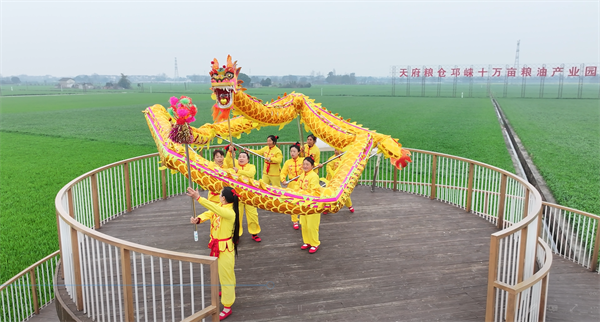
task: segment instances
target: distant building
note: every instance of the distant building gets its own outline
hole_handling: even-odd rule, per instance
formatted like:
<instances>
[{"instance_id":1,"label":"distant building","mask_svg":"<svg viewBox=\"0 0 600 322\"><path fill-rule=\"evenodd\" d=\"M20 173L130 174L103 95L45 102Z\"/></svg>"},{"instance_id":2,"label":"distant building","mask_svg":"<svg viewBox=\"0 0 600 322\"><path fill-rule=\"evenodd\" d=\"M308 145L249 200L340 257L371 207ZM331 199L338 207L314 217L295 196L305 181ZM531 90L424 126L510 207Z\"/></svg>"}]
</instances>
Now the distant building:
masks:
<instances>
[{"instance_id":1,"label":"distant building","mask_svg":"<svg viewBox=\"0 0 600 322\"><path fill-rule=\"evenodd\" d=\"M78 84L74 84L72 87L72 88L83 89L94 89L94 85L90 83L82 83Z\"/></svg>"},{"instance_id":2,"label":"distant building","mask_svg":"<svg viewBox=\"0 0 600 322\"><path fill-rule=\"evenodd\" d=\"M59 79L59 87L64 88L72 88L75 83L75 80L71 78L63 78Z\"/></svg>"}]
</instances>

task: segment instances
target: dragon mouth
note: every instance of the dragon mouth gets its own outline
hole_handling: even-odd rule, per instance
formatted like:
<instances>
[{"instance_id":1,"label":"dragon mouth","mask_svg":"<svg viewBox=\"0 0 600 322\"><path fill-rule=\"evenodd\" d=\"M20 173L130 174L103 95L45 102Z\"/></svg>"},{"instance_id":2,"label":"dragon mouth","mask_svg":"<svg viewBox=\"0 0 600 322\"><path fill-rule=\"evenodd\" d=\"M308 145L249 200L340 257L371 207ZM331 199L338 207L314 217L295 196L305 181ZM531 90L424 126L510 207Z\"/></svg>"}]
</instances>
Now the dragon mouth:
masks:
<instances>
[{"instance_id":1,"label":"dragon mouth","mask_svg":"<svg viewBox=\"0 0 600 322\"><path fill-rule=\"evenodd\" d=\"M215 93L216 97L217 106L221 109L226 109L230 107L232 105L233 99L234 90L233 86L225 86L223 87L213 87L213 92Z\"/></svg>"}]
</instances>

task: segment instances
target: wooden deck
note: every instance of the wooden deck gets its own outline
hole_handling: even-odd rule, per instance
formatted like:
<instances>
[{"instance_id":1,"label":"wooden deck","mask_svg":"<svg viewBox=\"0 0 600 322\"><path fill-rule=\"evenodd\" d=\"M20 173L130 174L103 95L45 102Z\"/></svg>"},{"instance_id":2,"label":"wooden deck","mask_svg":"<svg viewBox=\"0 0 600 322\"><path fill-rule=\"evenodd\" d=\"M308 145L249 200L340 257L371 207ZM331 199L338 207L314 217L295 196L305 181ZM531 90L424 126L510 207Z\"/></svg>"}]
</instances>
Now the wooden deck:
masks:
<instances>
[{"instance_id":1,"label":"wooden deck","mask_svg":"<svg viewBox=\"0 0 600 322\"><path fill-rule=\"evenodd\" d=\"M322 216L320 230L321 247L315 255L302 250L301 231L293 230L289 216L259 210L262 243L255 243L250 237L244 224L245 231L241 239L235 268L237 283L234 312L226 321L433 321L484 321L490 235L498 230L492 224L458 208L419 196L379 189L372 194L369 187L357 187L352 196L356 211L353 215L346 209L334 214ZM193 225L189 224L191 205L189 197L183 196L147 205L106 224L100 231L106 234L137 243L169 250L208 255L209 224L199 225L200 242L193 241ZM548 321L600 321L598 305L599 276L569 262L556 258L550 276Z\"/></svg>"}]
</instances>

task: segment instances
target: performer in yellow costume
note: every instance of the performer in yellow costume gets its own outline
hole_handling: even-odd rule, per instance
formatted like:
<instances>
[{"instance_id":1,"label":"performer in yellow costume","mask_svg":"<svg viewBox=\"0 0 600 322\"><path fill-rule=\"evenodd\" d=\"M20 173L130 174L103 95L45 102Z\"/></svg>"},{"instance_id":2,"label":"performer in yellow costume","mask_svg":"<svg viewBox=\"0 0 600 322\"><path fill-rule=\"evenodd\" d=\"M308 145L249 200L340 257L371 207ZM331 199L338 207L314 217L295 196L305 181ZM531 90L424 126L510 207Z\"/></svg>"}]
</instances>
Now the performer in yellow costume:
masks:
<instances>
[{"instance_id":1,"label":"performer in yellow costume","mask_svg":"<svg viewBox=\"0 0 600 322\"><path fill-rule=\"evenodd\" d=\"M248 163L249 161L249 155L245 152L240 152L238 155L238 160L235 161L235 165L233 164L232 151L234 151L234 147L230 145L227 150L228 150L224 163L225 168L231 168L239 175L252 179L254 179L256 173L256 169L254 165ZM261 242L261 238L258 235L261 230L258 218L258 213L256 207L239 202L239 218L240 224L242 226L244 210L245 212L247 221L248 231L252 236L252 239L257 242ZM243 227L241 227L239 233L240 237L243 233Z\"/></svg>"},{"instance_id":2,"label":"performer in yellow costume","mask_svg":"<svg viewBox=\"0 0 600 322\"><path fill-rule=\"evenodd\" d=\"M318 249L320 244L319 237L319 230L321 215L319 212L318 214L305 215L301 215L300 222L302 226L302 236L304 244L300 248L304 250L309 248L309 253L315 253ZM321 186L319 184L319 177L313 170L315 162L310 156L303 159L303 174L298 180L297 190L312 191L316 191L321 190Z\"/></svg>"},{"instance_id":3,"label":"performer in yellow costume","mask_svg":"<svg viewBox=\"0 0 600 322\"><path fill-rule=\"evenodd\" d=\"M279 137L274 135L269 135L267 138L267 146L263 147L262 149L258 150L246 149L265 157L265 162L262 179L261 179L264 183L280 187L280 165L282 161L283 157L281 150L276 146L277 141Z\"/></svg>"},{"instance_id":4,"label":"performer in yellow costume","mask_svg":"<svg viewBox=\"0 0 600 322\"><path fill-rule=\"evenodd\" d=\"M319 166L320 162L320 151L318 147L316 146L317 138L315 135L311 134L307 136L307 142L302 149L301 154L302 157L309 157L309 156L313 158L315 163L315 166ZM318 173L318 169L316 168L315 168L314 172Z\"/></svg>"},{"instance_id":5,"label":"performer in yellow costume","mask_svg":"<svg viewBox=\"0 0 600 322\"><path fill-rule=\"evenodd\" d=\"M329 159L330 160L335 158L335 157L341 155L342 151L335 149L334 154L333 156L332 156L327 160L328 162L326 165L326 170L327 174L326 179L328 183L331 179L332 179L339 167L342 162L342 160L343 156L329 162ZM351 213L354 213L354 209L352 205L352 202L350 197L348 197L346 202L345 204L349 209ZM323 214L327 214L325 211Z\"/></svg>"},{"instance_id":6,"label":"performer in yellow costume","mask_svg":"<svg viewBox=\"0 0 600 322\"><path fill-rule=\"evenodd\" d=\"M237 194L233 188L229 187L225 187L220 194L220 204L216 204L205 198L200 197L199 192L188 186L187 195L195 199L204 207L209 210L195 218L191 216L190 223L197 224L210 220L211 226L210 233L211 239L208 246L211 250L210 256L218 257L218 272L222 293L221 302L224 308L220 315L220 320L227 318L232 312L231 307L235 300L235 289L236 281L234 269L235 261L237 254L237 244L239 240L239 228L240 224L238 206L239 200Z\"/></svg>"},{"instance_id":7,"label":"performer in yellow costume","mask_svg":"<svg viewBox=\"0 0 600 322\"><path fill-rule=\"evenodd\" d=\"M303 173L302 166L302 160L299 156L300 149L300 143L296 142L296 144L290 146L290 153L291 159L287 160L281 170L280 176L280 180L282 183L286 181L286 177L290 180L302 174ZM293 224L293 228L297 230L299 229L299 215L291 215L291 220ZM288 188L292 189L296 189L298 183L298 179L292 181L288 184Z\"/></svg>"},{"instance_id":8,"label":"performer in yellow costume","mask_svg":"<svg viewBox=\"0 0 600 322\"><path fill-rule=\"evenodd\" d=\"M222 150L218 149L216 149L212 152L213 156L213 161L211 161L210 165L214 168L218 167L223 168L225 168L224 164L225 154ZM213 192L209 190L208 193L208 200L218 204L220 204L220 194L218 193Z\"/></svg>"}]
</instances>

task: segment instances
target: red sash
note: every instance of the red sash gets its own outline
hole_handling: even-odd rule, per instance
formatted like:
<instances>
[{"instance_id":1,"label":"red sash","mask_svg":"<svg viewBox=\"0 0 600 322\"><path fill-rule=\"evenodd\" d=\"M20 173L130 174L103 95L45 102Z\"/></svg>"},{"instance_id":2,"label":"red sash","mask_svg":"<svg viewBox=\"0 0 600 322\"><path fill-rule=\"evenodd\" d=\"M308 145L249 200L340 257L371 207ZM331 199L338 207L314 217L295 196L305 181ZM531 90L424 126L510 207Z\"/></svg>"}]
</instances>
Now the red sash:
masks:
<instances>
[{"instance_id":1,"label":"red sash","mask_svg":"<svg viewBox=\"0 0 600 322\"><path fill-rule=\"evenodd\" d=\"M209 248L211 249L210 256L219 257L220 252L219 247L219 242L222 241L226 241L231 239L231 237L226 239L216 239L211 237L211 241L209 242L208 247Z\"/></svg>"},{"instance_id":2,"label":"red sash","mask_svg":"<svg viewBox=\"0 0 600 322\"><path fill-rule=\"evenodd\" d=\"M268 176L270 168L271 163L265 161L266 164L267 162L267 166L266 170ZM270 152L272 148L271 146L269 149L269 154L270 156Z\"/></svg>"}]
</instances>

